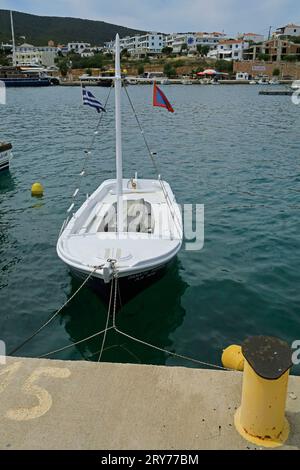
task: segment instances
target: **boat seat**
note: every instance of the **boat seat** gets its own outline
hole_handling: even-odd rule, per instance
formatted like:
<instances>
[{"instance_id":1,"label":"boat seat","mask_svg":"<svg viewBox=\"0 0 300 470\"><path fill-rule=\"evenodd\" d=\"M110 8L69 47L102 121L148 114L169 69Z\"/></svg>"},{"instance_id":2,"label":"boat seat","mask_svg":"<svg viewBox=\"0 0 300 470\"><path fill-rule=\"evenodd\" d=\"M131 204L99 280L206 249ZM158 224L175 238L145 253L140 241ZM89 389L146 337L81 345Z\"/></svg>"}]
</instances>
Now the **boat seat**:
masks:
<instances>
[{"instance_id":1,"label":"boat seat","mask_svg":"<svg viewBox=\"0 0 300 470\"><path fill-rule=\"evenodd\" d=\"M126 217L126 221L124 225L124 231L128 232L147 233L153 233L154 229L154 220L152 216L151 204L143 199L136 199L132 200L127 200L126 202L127 212ZM104 216L100 225L97 232L116 232L117 228L116 213L117 215L117 203L115 202L109 209Z\"/></svg>"}]
</instances>

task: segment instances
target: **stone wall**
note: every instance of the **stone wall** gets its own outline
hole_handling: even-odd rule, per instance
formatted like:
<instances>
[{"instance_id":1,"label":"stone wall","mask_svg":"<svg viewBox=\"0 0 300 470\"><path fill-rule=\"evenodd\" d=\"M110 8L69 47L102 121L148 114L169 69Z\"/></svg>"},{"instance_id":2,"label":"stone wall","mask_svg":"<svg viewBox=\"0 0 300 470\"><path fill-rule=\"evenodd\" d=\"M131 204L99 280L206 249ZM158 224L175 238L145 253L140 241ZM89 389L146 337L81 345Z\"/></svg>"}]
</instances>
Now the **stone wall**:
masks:
<instances>
[{"instance_id":1,"label":"stone wall","mask_svg":"<svg viewBox=\"0 0 300 470\"><path fill-rule=\"evenodd\" d=\"M280 71L279 79L290 78L295 80L300 78L300 62L296 62L292 63L288 62L273 62L251 61L245 61L241 62L234 62L234 73L239 72L246 72L253 77L259 75L267 75L271 78L275 69L279 69Z\"/></svg>"}]
</instances>

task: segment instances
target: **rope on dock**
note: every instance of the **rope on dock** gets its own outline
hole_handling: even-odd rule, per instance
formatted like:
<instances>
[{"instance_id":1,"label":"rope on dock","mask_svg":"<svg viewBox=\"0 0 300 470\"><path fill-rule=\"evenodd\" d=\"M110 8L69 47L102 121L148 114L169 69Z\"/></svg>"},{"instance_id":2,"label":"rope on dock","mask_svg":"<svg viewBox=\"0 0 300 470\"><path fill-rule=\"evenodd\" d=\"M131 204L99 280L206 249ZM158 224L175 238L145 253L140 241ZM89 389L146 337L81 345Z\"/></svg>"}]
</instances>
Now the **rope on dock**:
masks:
<instances>
[{"instance_id":1,"label":"rope on dock","mask_svg":"<svg viewBox=\"0 0 300 470\"><path fill-rule=\"evenodd\" d=\"M98 267L94 267L94 269L89 275L83 282L73 295L51 316L49 320L48 320L31 335L18 346L11 351L9 353L10 356L14 354L30 341L47 326L58 316L61 312L74 298L82 289L87 283L93 275L98 269L102 269L100 268L104 266L96 266Z\"/></svg>"}]
</instances>

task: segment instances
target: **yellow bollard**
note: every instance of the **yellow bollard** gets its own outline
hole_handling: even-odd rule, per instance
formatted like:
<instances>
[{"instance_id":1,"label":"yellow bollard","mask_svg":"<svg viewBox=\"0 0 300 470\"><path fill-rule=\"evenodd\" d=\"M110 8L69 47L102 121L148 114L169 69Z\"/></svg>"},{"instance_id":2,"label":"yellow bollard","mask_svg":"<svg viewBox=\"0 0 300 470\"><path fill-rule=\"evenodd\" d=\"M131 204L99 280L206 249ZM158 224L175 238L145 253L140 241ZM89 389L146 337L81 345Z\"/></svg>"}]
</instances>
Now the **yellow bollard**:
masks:
<instances>
[{"instance_id":1,"label":"yellow bollard","mask_svg":"<svg viewBox=\"0 0 300 470\"><path fill-rule=\"evenodd\" d=\"M43 196L44 190L44 189L41 183L36 182L36 183L33 184L31 188L31 195L34 197L39 197Z\"/></svg>"},{"instance_id":2,"label":"yellow bollard","mask_svg":"<svg viewBox=\"0 0 300 470\"><path fill-rule=\"evenodd\" d=\"M235 425L237 430L245 439L254 444L266 447L276 447L280 446L287 440L289 433L289 425L285 415L285 411L289 373L292 364L291 359L291 351L288 345L284 342L276 338L266 337L260 336L247 339L244 343L242 349L245 360L243 378L243 385L241 406L236 413L235 418Z\"/></svg>"},{"instance_id":3,"label":"yellow bollard","mask_svg":"<svg viewBox=\"0 0 300 470\"><path fill-rule=\"evenodd\" d=\"M225 349L224 350L222 356L222 362L223 366L229 369L240 371L244 371L244 359L241 346L235 345L231 345Z\"/></svg>"}]
</instances>

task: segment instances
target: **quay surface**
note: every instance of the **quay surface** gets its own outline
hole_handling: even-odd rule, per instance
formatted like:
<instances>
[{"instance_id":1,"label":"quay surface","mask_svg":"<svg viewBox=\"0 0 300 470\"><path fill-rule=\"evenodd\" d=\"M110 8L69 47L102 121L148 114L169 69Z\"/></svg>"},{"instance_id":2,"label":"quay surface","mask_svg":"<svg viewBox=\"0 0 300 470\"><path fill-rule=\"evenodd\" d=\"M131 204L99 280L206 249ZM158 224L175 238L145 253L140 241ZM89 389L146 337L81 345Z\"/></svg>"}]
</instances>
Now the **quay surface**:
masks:
<instances>
[{"instance_id":1,"label":"quay surface","mask_svg":"<svg viewBox=\"0 0 300 470\"><path fill-rule=\"evenodd\" d=\"M0 365L0 449L57 449L136 450L140 449L151 450L252 449L258 448L243 439L234 428L234 413L240 404L242 380L242 373L171 367L139 365L30 359L26 358L7 358L7 365ZM287 415L291 428L289 439L281 449L300 449L300 377L290 376L287 404Z\"/></svg>"}]
</instances>

